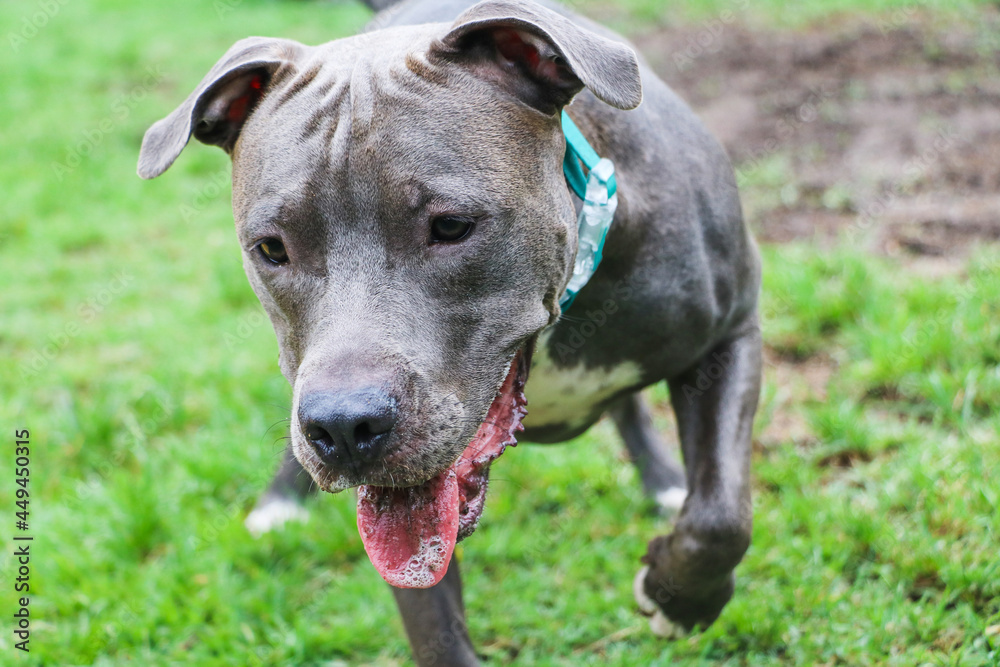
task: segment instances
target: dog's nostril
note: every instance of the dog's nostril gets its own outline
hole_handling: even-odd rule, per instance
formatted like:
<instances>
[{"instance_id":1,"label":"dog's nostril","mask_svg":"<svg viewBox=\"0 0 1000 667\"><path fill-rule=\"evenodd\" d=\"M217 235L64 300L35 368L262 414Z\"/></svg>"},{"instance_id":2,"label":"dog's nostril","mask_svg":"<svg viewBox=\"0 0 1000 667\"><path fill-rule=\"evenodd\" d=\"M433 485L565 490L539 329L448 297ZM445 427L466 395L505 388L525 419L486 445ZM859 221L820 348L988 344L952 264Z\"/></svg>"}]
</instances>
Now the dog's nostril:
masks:
<instances>
[{"instance_id":1,"label":"dog's nostril","mask_svg":"<svg viewBox=\"0 0 1000 667\"><path fill-rule=\"evenodd\" d=\"M308 440L315 442L321 442L325 444L332 444L332 440L329 433L322 427L315 423L307 423L304 428L304 434Z\"/></svg>"},{"instance_id":2,"label":"dog's nostril","mask_svg":"<svg viewBox=\"0 0 1000 667\"><path fill-rule=\"evenodd\" d=\"M375 410L356 426L355 431L355 439L359 442L371 439L383 434L390 432L395 425L396 419L395 405L389 404L380 409Z\"/></svg>"},{"instance_id":3,"label":"dog's nostril","mask_svg":"<svg viewBox=\"0 0 1000 667\"><path fill-rule=\"evenodd\" d=\"M368 422L363 422L356 427L354 431L354 439L356 443L361 444L371 440L376 435L372 430Z\"/></svg>"}]
</instances>

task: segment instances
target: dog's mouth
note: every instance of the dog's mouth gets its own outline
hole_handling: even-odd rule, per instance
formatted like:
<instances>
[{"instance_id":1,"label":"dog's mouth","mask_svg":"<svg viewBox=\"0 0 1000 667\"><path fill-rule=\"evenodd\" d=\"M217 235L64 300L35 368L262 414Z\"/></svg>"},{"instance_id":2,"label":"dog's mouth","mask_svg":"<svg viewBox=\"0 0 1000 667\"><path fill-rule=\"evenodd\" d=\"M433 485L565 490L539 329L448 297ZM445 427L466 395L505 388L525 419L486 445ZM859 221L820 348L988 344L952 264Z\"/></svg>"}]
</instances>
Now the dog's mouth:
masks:
<instances>
[{"instance_id":1,"label":"dog's mouth","mask_svg":"<svg viewBox=\"0 0 1000 667\"><path fill-rule=\"evenodd\" d=\"M405 488L365 485L358 487L357 515L359 531L369 558L386 582L398 588L426 588L437 584L445 575L457 542L474 533L484 508L490 464L502 454L507 446L516 445L515 433L523 429L521 422L527 411L523 390L528 371L527 355L522 350L515 355L507 374L476 434L454 464L423 484Z\"/></svg>"}]
</instances>

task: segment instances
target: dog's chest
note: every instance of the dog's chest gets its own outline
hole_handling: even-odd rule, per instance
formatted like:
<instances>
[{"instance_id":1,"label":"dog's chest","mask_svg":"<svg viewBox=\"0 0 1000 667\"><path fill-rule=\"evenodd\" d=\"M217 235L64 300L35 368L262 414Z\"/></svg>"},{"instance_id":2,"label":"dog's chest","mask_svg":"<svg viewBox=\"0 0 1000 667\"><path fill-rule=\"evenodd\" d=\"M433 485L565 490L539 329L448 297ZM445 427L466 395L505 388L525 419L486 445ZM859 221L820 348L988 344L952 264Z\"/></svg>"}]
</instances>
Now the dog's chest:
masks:
<instances>
[{"instance_id":1,"label":"dog's chest","mask_svg":"<svg viewBox=\"0 0 1000 667\"><path fill-rule=\"evenodd\" d=\"M526 428L564 427L571 429L582 426L593 420L593 412L603 403L620 391L636 386L641 383L642 371L639 365L629 362L613 367L589 367L584 364L565 366L558 365L548 354L547 335L543 334L536 347L525 392L528 403L528 414L524 421Z\"/></svg>"}]
</instances>

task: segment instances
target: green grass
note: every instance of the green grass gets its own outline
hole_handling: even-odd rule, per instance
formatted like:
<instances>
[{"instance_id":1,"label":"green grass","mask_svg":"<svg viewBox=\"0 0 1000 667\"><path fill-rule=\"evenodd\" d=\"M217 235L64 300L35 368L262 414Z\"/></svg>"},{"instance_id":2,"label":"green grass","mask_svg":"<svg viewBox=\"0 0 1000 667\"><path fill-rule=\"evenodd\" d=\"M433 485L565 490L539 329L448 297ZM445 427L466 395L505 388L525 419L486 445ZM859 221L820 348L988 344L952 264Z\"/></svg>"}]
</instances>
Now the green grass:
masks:
<instances>
[{"instance_id":1,"label":"green grass","mask_svg":"<svg viewBox=\"0 0 1000 667\"><path fill-rule=\"evenodd\" d=\"M612 4L601 0L577 0L564 3L580 8L590 14L610 20L619 28L641 30L658 23L689 22L705 29L712 36L720 26L738 22L763 27L793 27L860 13L870 16L873 23L881 28L892 29L919 15L954 18L973 15L978 8L990 4L990 0L809 0L793 3L782 0L689 0L677 3L665 3L660 0L621 0Z\"/></svg>"},{"instance_id":2,"label":"green grass","mask_svg":"<svg viewBox=\"0 0 1000 667\"><path fill-rule=\"evenodd\" d=\"M147 184L133 175L139 143L147 124L173 109L231 42L250 34L282 35L313 43L356 30L368 16L357 4L244 2L218 16L229 5L193 1L155 5L77 0L66 4L15 52L0 43L5 76L0 137L4 204L0 212L0 351L0 420L6 435L0 496L2 660L28 665L304 665L411 664L391 596L366 559L347 495L316 499L311 522L254 541L240 523L278 462L290 392L278 372L276 342L243 275L231 219L226 157L216 150L194 145L165 177ZM603 423L570 447L517 447L495 466L489 507L478 533L462 546L471 632L490 664L543 665L790 664L995 665L1000 659L1000 518L1000 441L1000 249L981 249L961 276L935 280L853 250L800 245L765 248L765 340L782 358L803 359L822 351L838 365L824 400L792 395L770 375L763 394L759 431L784 410L803 418L815 438L769 442L755 456L755 541L739 572L738 594L711 630L687 640L668 644L654 639L632 607L630 583L647 540L666 529L644 500L611 428ZM32 433L32 651L27 656L13 650L11 434L22 427ZM0 25L18 30L40 5L0 4ZM839 0L828 7L878 6L859 0ZM696 13L719 3L690 3ZM753 11L774 12L774 2Z\"/></svg>"}]
</instances>

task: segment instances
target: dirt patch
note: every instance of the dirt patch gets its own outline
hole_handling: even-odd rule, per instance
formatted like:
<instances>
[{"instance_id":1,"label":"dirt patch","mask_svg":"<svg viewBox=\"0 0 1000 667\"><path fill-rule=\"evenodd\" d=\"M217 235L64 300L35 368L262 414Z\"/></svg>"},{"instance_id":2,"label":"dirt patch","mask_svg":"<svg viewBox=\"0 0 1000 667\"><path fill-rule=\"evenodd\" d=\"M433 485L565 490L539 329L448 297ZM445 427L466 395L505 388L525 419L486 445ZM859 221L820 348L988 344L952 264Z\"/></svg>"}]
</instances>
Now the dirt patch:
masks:
<instances>
[{"instance_id":1,"label":"dirt patch","mask_svg":"<svg viewBox=\"0 0 1000 667\"><path fill-rule=\"evenodd\" d=\"M766 416L759 420L754 446L759 451L790 442L802 445L814 443L817 439L806 417L803 404L826 401L827 388L837 369L837 363L832 357L823 354L815 355L804 360L791 360L767 346L764 351L764 372L770 386L774 387L775 393L767 403Z\"/></svg>"},{"instance_id":2,"label":"dirt patch","mask_svg":"<svg viewBox=\"0 0 1000 667\"><path fill-rule=\"evenodd\" d=\"M976 243L1000 240L1000 11L986 7L974 21L941 26L915 15L888 27L872 22L849 21L798 31L751 31L737 24L715 23L714 34L704 26L662 29L635 39L655 70L691 104L726 147L736 164L749 220L760 240L774 242L841 237L880 252L934 259L942 272Z\"/></svg>"}]
</instances>

